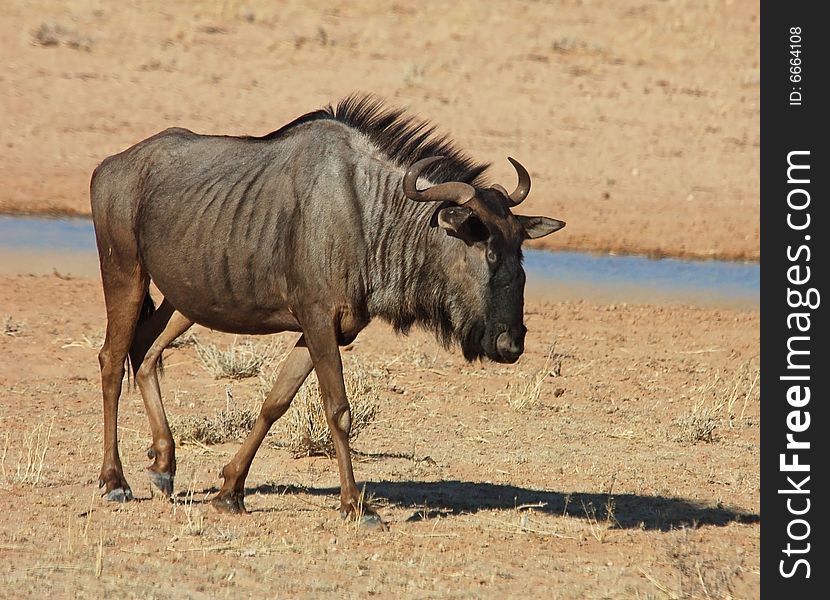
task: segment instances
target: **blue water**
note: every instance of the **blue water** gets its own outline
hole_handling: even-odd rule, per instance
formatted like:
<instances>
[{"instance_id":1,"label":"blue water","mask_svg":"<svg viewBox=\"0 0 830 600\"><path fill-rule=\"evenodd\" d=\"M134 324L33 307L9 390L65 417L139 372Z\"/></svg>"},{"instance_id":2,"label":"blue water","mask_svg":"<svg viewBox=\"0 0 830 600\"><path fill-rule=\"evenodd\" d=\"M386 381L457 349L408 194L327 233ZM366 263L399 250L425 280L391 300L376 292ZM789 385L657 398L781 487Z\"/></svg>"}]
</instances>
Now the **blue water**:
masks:
<instances>
[{"instance_id":1,"label":"blue water","mask_svg":"<svg viewBox=\"0 0 830 600\"><path fill-rule=\"evenodd\" d=\"M567 251L554 252L526 250L525 259L529 295L537 299L602 301L716 305L755 308L759 306L760 268L758 264L721 261L695 261L672 259L652 259L636 256L606 255ZM31 272L30 261L22 259L31 255L45 257L52 269L62 272L72 257L72 266L80 275L97 276L97 257L92 221L82 218L53 219L6 216L0 216L0 263L3 272Z\"/></svg>"},{"instance_id":2,"label":"blue water","mask_svg":"<svg viewBox=\"0 0 830 600\"><path fill-rule=\"evenodd\" d=\"M57 219L22 217L0 215L0 247L19 250L54 250L87 251L96 252L96 248L93 225L91 219L81 218L65 218Z\"/></svg>"},{"instance_id":3,"label":"blue water","mask_svg":"<svg viewBox=\"0 0 830 600\"><path fill-rule=\"evenodd\" d=\"M540 251L526 251L525 267L529 284L533 281L547 288L562 286L577 286L589 291L589 295L598 295L608 301L671 301L675 303L737 305L758 307L760 300L760 264L723 261L697 261L673 259L651 259L645 257L595 254L567 251L550 252Z\"/></svg>"}]
</instances>

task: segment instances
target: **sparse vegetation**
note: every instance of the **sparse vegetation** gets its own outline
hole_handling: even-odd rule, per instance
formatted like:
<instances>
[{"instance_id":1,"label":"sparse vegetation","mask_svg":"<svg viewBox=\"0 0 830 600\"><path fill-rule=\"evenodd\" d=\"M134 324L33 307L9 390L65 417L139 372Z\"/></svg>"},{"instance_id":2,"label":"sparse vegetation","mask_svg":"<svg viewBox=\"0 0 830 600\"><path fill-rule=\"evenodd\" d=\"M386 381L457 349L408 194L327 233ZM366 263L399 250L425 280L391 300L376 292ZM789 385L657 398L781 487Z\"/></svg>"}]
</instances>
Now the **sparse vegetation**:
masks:
<instances>
[{"instance_id":1,"label":"sparse vegetation","mask_svg":"<svg viewBox=\"0 0 830 600\"><path fill-rule=\"evenodd\" d=\"M11 337L17 337L21 335L25 328L26 324L25 322L15 320L10 314L3 319L2 334Z\"/></svg>"},{"instance_id":2,"label":"sparse vegetation","mask_svg":"<svg viewBox=\"0 0 830 600\"><path fill-rule=\"evenodd\" d=\"M550 376L559 376L561 372L562 356L556 353L554 343L550 348L543 366L538 370L526 377L524 383L514 382L508 383L508 403L511 408L517 411L527 410L536 407L540 401L544 382Z\"/></svg>"},{"instance_id":3,"label":"sparse vegetation","mask_svg":"<svg viewBox=\"0 0 830 600\"><path fill-rule=\"evenodd\" d=\"M312 373L297 393L290 409L276 426L273 446L286 448L296 457L321 455L334 456L334 448L326 420L316 375ZM226 389L226 407L208 416L185 416L173 420L170 427L178 443L193 443L211 445L242 439L251 430L259 411L235 403L230 385ZM378 387L375 381L376 377L368 373L360 363L354 362L343 370L351 411L351 423L350 440L354 440L374 419L379 405ZM250 368L256 362L259 369L267 356L279 353L273 347L262 351L256 348L246 348L241 353L238 347L229 349L224 355L213 346L209 346L213 369L237 373ZM277 365L267 375L260 374L260 398L263 400L273 385L279 370ZM198 340L194 343L198 353L204 347Z\"/></svg>"},{"instance_id":4,"label":"sparse vegetation","mask_svg":"<svg viewBox=\"0 0 830 600\"><path fill-rule=\"evenodd\" d=\"M93 43L91 38L82 35L73 29L58 23L47 22L43 22L38 28L32 31L31 36L32 43L37 46L46 47L53 47L64 46L69 48L87 51L91 51Z\"/></svg>"},{"instance_id":5,"label":"sparse vegetation","mask_svg":"<svg viewBox=\"0 0 830 600\"><path fill-rule=\"evenodd\" d=\"M257 412L249 408L237 406L234 401L231 387L226 387L226 407L210 416L185 416L172 420L171 429L175 439L181 444L192 443L211 445L240 440L246 436L253 426L257 416Z\"/></svg>"},{"instance_id":6,"label":"sparse vegetation","mask_svg":"<svg viewBox=\"0 0 830 600\"><path fill-rule=\"evenodd\" d=\"M197 537L202 535L205 530L205 520L203 510L199 507L194 511L195 479L192 474L190 480L183 502L174 500L174 515L180 506L183 508L186 520L180 530L180 537L189 536Z\"/></svg>"},{"instance_id":7,"label":"sparse vegetation","mask_svg":"<svg viewBox=\"0 0 830 600\"><path fill-rule=\"evenodd\" d=\"M409 343L401 352L397 354L382 367L386 369L396 364L401 365L413 366L417 368L435 368L439 353L439 349L436 347L430 348L431 352L430 354L423 352L421 344L415 343Z\"/></svg>"},{"instance_id":8,"label":"sparse vegetation","mask_svg":"<svg viewBox=\"0 0 830 600\"><path fill-rule=\"evenodd\" d=\"M678 422L681 432L679 437L681 441L690 443L703 442L712 442L715 438L715 431L718 425L718 408L715 406L707 406L696 402L689 415L679 418Z\"/></svg>"},{"instance_id":9,"label":"sparse vegetation","mask_svg":"<svg viewBox=\"0 0 830 600\"><path fill-rule=\"evenodd\" d=\"M676 535L680 536L669 544L668 553L670 563L676 574L676 580L670 583L662 581L640 568L645 578L670 600L725 599L735 598L735 580L745 571L739 560L735 567L728 567L704 555L699 546L689 537L689 530L684 528Z\"/></svg>"},{"instance_id":10,"label":"sparse vegetation","mask_svg":"<svg viewBox=\"0 0 830 600\"><path fill-rule=\"evenodd\" d=\"M99 350L103 346L104 340L103 334L93 334L89 336L83 335L78 339L70 339L60 346L62 349L71 348L83 348L95 350Z\"/></svg>"},{"instance_id":11,"label":"sparse vegetation","mask_svg":"<svg viewBox=\"0 0 830 600\"><path fill-rule=\"evenodd\" d=\"M713 442L716 438L716 430L724 420L731 428L744 421L748 402L759 400L759 367L747 362L737 370L731 380L725 381L719 372L715 373L711 380L696 389L693 395L694 403L690 414L679 418L677 422L680 429L679 440L690 443L703 442Z\"/></svg>"},{"instance_id":12,"label":"sparse vegetation","mask_svg":"<svg viewBox=\"0 0 830 600\"><path fill-rule=\"evenodd\" d=\"M225 351L212 344L202 344L199 340L194 338L193 344L203 367L207 371L215 378L241 379L258 376L264 364L269 361L274 361L283 354L283 347L281 343L273 344L255 344L248 340L238 344L236 337Z\"/></svg>"},{"instance_id":13,"label":"sparse vegetation","mask_svg":"<svg viewBox=\"0 0 830 600\"><path fill-rule=\"evenodd\" d=\"M29 484L33 487L37 486L41 481L47 453L49 449L54 420L47 423L39 423L31 430L23 434L21 443L18 447L18 456L13 470L7 470L6 463L10 446L10 437L8 433L4 435L2 451L0 451L0 470L5 480L22 484Z\"/></svg>"},{"instance_id":14,"label":"sparse vegetation","mask_svg":"<svg viewBox=\"0 0 830 600\"><path fill-rule=\"evenodd\" d=\"M313 372L298 392L289 410L278 423L277 434L274 445L288 449L296 458L319 455L334 456L334 447L324 413L323 403L316 376ZM378 387L373 376L368 373L359 362L354 361L344 369L344 378L351 411L351 421L350 440L356 439L365 428L374 421L379 403ZM261 378L264 396L272 386L277 370L271 374Z\"/></svg>"},{"instance_id":15,"label":"sparse vegetation","mask_svg":"<svg viewBox=\"0 0 830 600\"><path fill-rule=\"evenodd\" d=\"M179 348L192 346L196 346L199 342L197 337L191 332L187 332L180 336L171 342L167 347L170 348Z\"/></svg>"},{"instance_id":16,"label":"sparse vegetation","mask_svg":"<svg viewBox=\"0 0 830 600\"><path fill-rule=\"evenodd\" d=\"M605 505L599 515L593 503L582 504L583 511L588 522L592 536L600 543L604 542L607 531L618 525L615 516L615 512L616 504L613 496L609 495L606 500Z\"/></svg>"}]
</instances>

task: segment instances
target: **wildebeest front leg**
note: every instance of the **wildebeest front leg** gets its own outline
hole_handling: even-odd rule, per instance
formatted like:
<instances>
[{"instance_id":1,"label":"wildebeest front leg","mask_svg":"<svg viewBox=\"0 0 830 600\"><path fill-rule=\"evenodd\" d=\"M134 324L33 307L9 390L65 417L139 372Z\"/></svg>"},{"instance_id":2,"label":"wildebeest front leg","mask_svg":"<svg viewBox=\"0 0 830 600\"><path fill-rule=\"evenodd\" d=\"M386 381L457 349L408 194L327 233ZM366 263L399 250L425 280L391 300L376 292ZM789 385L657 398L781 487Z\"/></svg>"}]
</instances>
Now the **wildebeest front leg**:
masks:
<instances>
[{"instance_id":1,"label":"wildebeest front leg","mask_svg":"<svg viewBox=\"0 0 830 600\"><path fill-rule=\"evenodd\" d=\"M260 413L251 431L233 458L222 470L223 484L218 494L212 501L213 506L222 512L241 513L246 511L244 504L244 484L252 462L256 453L274 422L284 414L289 407L296 393L311 371L312 363L304 338L300 338L286 358L275 382L262 406Z\"/></svg>"},{"instance_id":2,"label":"wildebeest front leg","mask_svg":"<svg viewBox=\"0 0 830 600\"><path fill-rule=\"evenodd\" d=\"M147 456L154 461L148 469L148 474L151 480L167 497L171 496L176 469L175 446L163 406L160 387L156 369L162 351L174 340L192 326L193 322L175 310L160 334L150 347L136 374L136 381L144 402L151 429L153 441Z\"/></svg>"},{"instance_id":3,"label":"wildebeest front leg","mask_svg":"<svg viewBox=\"0 0 830 600\"><path fill-rule=\"evenodd\" d=\"M323 399L325 414L336 452L341 488L341 517L353 519L361 518L366 525L385 527L375 511L364 502L355 482L349 446L349 436L351 425L351 414L344 383L341 359L334 322L324 319L312 323L303 322L304 331Z\"/></svg>"}]
</instances>

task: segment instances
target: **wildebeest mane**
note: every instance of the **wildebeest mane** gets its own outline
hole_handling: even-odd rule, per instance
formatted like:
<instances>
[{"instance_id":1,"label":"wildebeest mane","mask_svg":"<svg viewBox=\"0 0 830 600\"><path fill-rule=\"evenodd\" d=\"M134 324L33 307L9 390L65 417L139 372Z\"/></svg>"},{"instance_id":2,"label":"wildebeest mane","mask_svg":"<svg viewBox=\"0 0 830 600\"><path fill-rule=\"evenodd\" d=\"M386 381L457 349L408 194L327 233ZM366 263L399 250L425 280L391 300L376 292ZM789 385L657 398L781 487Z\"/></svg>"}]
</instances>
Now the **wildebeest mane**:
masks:
<instances>
[{"instance_id":1,"label":"wildebeest mane","mask_svg":"<svg viewBox=\"0 0 830 600\"><path fill-rule=\"evenodd\" d=\"M479 187L485 186L483 173L490 165L477 162L456 146L449 137L436 133L436 129L430 122L410 115L403 109L387 107L382 99L368 94L354 94L343 99L335 106L330 106L307 113L275 131L257 139L272 140L282 136L295 127L316 120L331 119L343 123L365 135L389 160L402 167L408 167L420 159L432 156L443 156L444 160L431 165L423 172L434 184L450 181L460 181Z\"/></svg>"}]
</instances>

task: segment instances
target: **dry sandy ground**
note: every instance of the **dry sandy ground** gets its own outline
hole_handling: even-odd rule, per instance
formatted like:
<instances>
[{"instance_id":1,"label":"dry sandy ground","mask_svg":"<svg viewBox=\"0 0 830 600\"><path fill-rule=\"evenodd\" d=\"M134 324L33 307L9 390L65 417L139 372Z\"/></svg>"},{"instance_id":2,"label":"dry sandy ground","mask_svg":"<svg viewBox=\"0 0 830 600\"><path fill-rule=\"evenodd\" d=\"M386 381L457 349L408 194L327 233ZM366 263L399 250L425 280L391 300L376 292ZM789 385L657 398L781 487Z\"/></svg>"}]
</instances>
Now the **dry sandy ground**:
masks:
<instances>
[{"instance_id":1,"label":"dry sandy ground","mask_svg":"<svg viewBox=\"0 0 830 600\"><path fill-rule=\"evenodd\" d=\"M759 3L728 0L641 2L611 0L479 2L382 2L378 0L344 0L277 2L234 0L122 3L87 0L14 2L3 2L0 35L0 212L88 213L88 176L100 160L168 126L183 126L204 133L263 134L304 113L358 90L375 92L434 121L477 158L493 162L492 179L512 189L515 176L505 156L520 158L533 174L534 188L524 210L565 219L569 227L544 242L548 247L758 260L759 251Z\"/></svg>"},{"instance_id":2,"label":"dry sandy ground","mask_svg":"<svg viewBox=\"0 0 830 600\"><path fill-rule=\"evenodd\" d=\"M328 457L295 459L284 449L263 446L250 474L246 516L220 515L204 502L215 492L218 471L238 445L180 445L176 498L172 504L151 495L143 470L150 432L136 391L122 399L120 430L125 471L139 500L125 505L104 504L95 486L101 457L100 395L96 354L104 322L100 284L92 279L19 276L0 279L0 447L0 597L226 598L356 597L751 598L759 594L759 400L749 383L758 371L758 313L684 307L532 303L527 307L528 351L517 365L468 364L421 333L399 339L384 324L372 325L344 355L347 366L362 362L381 398L376 420L356 441L356 469L390 525L390 532L358 530L339 520L336 466ZM257 380L217 381L203 370L193 346L167 350L163 386L170 417L213 414L226 406L225 386L231 386L234 402L246 407L257 402ZM540 403L524 411L510 408L509 395L542 372ZM198 329L197 338L226 346L233 338ZM690 442L688 434L704 437L710 426L713 439Z\"/></svg>"},{"instance_id":3,"label":"dry sandy ground","mask_svg":"<svg viewBox=\"0 0 830 600\"><path fill-rule=\"evenodd\" d=\"M527 352L517 365L468 364L421 333L399 339L381 324L370 326L344 358L367 369L381 400L376 420L354 443L357 474L391 526L388 533L359 530L339 520L335 462L325 457L298 459L268 442L249 475L246 517L219 516L206 503L237 443L180 446L175 502L152 496L143 470L150 433L138 393L126 392L121 407L122 458L138 502L106 505L96 495L102 425L96 353L104 323L100 282L91 278L3 276L0 282L0 597L244 598L337 597L753 598L759 590L759 477L758 312L662 306L529 302ZM172 124L207 133L260 134L356 90L373 91L432 120L478 159L493 161L492 179L510 187L515 179L505 155L519 157L535 178L524 212L564 218L569 227L544 241L551 247L754 260L759 258L758 3L725 1L452 3L359 1L118 3L74 1L3 3L0 29L0 212L88 213L88 176L100 159ZM260 388L255 378L231 382L210 377L192 346L168 350L164 392L172 419L226 409L226 389L243 408L256 406ZM515 411L508 401L538 377L539 404ZM198 329L198 339L226 346L233 338Z\"/></svg>"}]
</instances>

